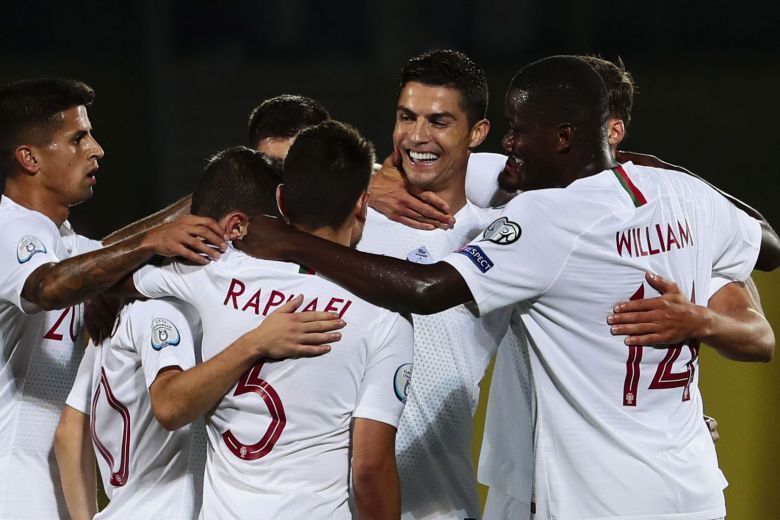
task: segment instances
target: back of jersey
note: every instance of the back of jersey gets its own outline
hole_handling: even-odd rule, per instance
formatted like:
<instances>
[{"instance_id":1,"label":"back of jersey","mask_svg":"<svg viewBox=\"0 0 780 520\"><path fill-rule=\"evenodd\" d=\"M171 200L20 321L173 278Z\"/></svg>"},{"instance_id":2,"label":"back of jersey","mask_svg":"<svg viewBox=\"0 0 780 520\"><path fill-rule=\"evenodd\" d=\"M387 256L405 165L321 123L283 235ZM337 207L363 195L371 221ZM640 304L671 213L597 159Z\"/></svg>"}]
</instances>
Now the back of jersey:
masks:
<instances>
[{"instance_id":1,"label":"back of jersey","mask_svg":"<svg viewBox=\"0 0 780 520\"><path fill-rule=\"evenodd\" d=\"M411 370L413 340L411 326L400 316L374 306L294 264L260 261L231 248L220 260L202 269L176 265L160 269L143 280L136 279L136 286L147 295L158 294L160 287L194 303L203 319L203 357L206 362L245 333L259 325L266 316L298 294L305 295L300 311L333 311L348 323L331 352L321 357L267 362L259 361L229 390L208 420L209 450L204 485L202 518L349 519L348 498L350 427L352 418L366 418L397 426Z\"/></svg>"},{"instance_id":2,"label":"back of jersey","mask_svg":"<svg viewBox=\"0 0 780 520\"><path fill-rule=\"evenodd\" d=\"M622 337L613 337L605 320L617 302L658 295L645 283L645 272L653 272L676 282L691 301L706 303L712 272L731 279L746 279L755 262L760 232L758 224L697 179L675 172L627 166L579 180L566 188L522 194L505 208L506 226L516 230L514 240L483 241L466 251L473 257L476 251L482 255L482 275L470 274L468 260L455 265L466 278L482 313L504 303L517 302L523 326L514 329L532 348L532 370L537 389L538 411L534 489L536 511L540 518L652 518L697 519L724 517L723 482L710 436L702 419L703 409L698 387L698 343L690 340L675 346L626 347Z\"/></svg>"}]
</instances>

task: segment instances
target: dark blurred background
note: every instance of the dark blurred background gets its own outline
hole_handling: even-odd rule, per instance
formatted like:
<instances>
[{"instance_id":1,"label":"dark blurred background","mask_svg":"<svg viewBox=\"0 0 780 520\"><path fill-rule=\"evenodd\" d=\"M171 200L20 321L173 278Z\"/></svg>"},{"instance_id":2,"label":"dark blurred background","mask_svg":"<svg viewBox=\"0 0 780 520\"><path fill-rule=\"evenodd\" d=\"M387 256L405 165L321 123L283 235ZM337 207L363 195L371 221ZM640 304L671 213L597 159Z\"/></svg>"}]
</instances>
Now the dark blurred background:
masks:
<instances>
[{"instance_id":1,"label":"dark blurred background","mask_svg":"<svg viewBox=\"0 0 780 520\"><path fill-rule=\"evenodd\" d=\"M494 127L482 151L499 151L499 140L506 128L502 111L503 92L511 76L525 63L554 53L595 53L609 59L622 58L640 86L625 149L657 154L667 161L682 164L760 209L776 227L780 225L777 173L780 64L780 4L772 2L690 2L648 1L550 2L539 0L384 2L284 0L218 2L175 0L139 0L135 2L53 2L29 0L3 3L0 82L35 76L67 76L84 80L97 90L97 99L90 113L97 137L106 150L93 200L73 210L72 221L82 233L97 237L165 205L191 189L207 157L224 147L245 143L248 112L264 98L287 92L313 96L328 106L334 117L354 124L375 142L380 158L390 150L398 72L408 57L435 48L455 48L467 53L486 69L492 93L489 115ZM705 396L719 413L725 438L720 445L721 459L732 484L729 493L730 518L780 518L780 502L773 478L780 461L776 414L780 374L776 367L728 367L709 379L703 370ZM759 279L771 320L780 326L777 274Z\"/></svg>"}]
</instances>

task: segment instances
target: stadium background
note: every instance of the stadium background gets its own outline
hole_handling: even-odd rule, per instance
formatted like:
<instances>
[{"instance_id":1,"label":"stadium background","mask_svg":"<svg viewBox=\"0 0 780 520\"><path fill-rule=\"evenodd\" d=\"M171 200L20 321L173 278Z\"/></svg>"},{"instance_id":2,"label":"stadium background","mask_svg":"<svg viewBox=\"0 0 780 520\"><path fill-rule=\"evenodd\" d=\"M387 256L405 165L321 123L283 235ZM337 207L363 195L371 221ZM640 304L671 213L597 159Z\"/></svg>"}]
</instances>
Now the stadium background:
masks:
<instances>
[{"instance_id":1,"label":"stadium background","mask_svg":"<svg viewBox=\"0 0 780 520\"><path fill-rule=\"evenodd\" d=\"M494 127L481 151L499 151L499 140L506 127L501 109L504 90L515 70L534 59L557 53L598 53L611 60L621 55L640 86L625 149L654 153L671 162L683 164L762 211L773 225L780 226L777 172L780 64L780 41L775 34L780 17L780 4L721 2L547 2L540 0L477 2L446 0L380 2L283 0L226 3L177 0L141 0L137 2L52 2L32 0L3 4L0 79L3 83L24 77L51 75L75 77L90 83L99 95L90 113L97 137L106 150L93 200L73 210L72 219L82 234L99 237L188 193L207 157L228 145L245 144L247 112L262 99L285 92L305 94L323 101L335 118L352 123L375 142L379 156L389 152L398 72L407 57L435 48L462 49L486 69L492 94L489 115ZM705 348L701 373L706 412L719 420L721 436L717 452L730 485L726 491L729 519L780 518L780 500L775 475L780 463L777 410L780 393L780 364L752 365L731 363ZM756 274L767 316L780 334L780 274Z\"/></svg>"}]
</instances>

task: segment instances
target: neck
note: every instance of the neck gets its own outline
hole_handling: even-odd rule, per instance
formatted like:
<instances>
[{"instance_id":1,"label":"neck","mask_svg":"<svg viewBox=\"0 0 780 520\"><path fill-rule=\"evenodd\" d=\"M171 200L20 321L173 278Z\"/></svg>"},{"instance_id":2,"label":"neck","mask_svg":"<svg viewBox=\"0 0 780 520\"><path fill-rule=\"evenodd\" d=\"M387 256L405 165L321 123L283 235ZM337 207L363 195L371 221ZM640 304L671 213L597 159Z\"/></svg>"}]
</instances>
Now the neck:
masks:
<instances>
[{"instance_id":1,"label":"neck","mask_svg":"<svg viewBox=\"0 0 780 520\"><path fill-rule=\"evenodd\" d=\"M446 202L449 206L451 215L455 214L466 205L465 176L459 182L449 183L453 185L437 190L429 190Z\"/></svg>"},{"instance_id":2,"label":"neck","mask_svg":"<svg viewBox=\"0 0 780 520\"><path fill-rule=\"evenodd\" d=\"M566 187L577 179L584 178L597 174L604 170L613 168L618 164L613 155L608 145L606 143L595 153L581 153L578 158L570 162L570 166L565 169L561 179L561 187Z\"/></svg>"},{"instance_id":3,"label":"neck","mask_svg":"<svg viewBox=\"0 0 780 520\"><path fill-rule=\"evenodd\" d=\"M344 225L339 228L324 227L316 228L309 228L301 225L291 224L297 229L324 239L344 246L351 247L352 231L351 226Z\"/></svg>"},{"instance_id":4,"label":"neck","mask_svg":"<svg viewBox=\"0 0 780 520\"><path fill-rule=\"evenodd\" d=\"M69 215L69 210L68 206L58 202L54 196L49 192L22 180L16 174L6 178L4 194L16 203L28 209L40 212L53 221L58 228L62 225Z\"/></svg>"}]
</instances>

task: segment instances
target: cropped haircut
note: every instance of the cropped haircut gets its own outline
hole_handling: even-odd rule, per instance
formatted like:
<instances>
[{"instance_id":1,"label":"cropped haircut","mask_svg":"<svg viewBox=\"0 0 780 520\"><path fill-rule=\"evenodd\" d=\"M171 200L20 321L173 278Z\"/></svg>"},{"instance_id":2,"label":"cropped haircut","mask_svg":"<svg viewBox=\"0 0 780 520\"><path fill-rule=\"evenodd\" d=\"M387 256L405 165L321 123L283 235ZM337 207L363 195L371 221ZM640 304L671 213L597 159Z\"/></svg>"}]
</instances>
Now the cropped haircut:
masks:
<instances>
[{"instance_id":1,"label":"cropped haircut","mask_svg":"<svg viewBox=\"0 0 780 520\"><path fill-rule=\"evenodd\" d=\"M191 208L191 214L208 217L218 220L233 211L240 211L250 216L261 214L278 216L275 198L276 188L280 181L281 167L280 161L245 147L240 146L227 149L216 154L208 162L193 192Z\"/></svg>"},{"instance_id":2,"label":"cropped haircut","mask_svg":"<svg viewBox=\"0 0 780 520\"><path fill-rule=\"evenodd\" d=\"M552 127L565 122L574 125L583 139L597 142L606 138L606 121L609 113L608 96L604 83L596 71L584 59L574 56L552 56L530 64L519 71L510 84L510 91L521 90L525 106L530 107L538 118L537 123Z\"/></svg>"},{"instance_id":3,"label":"cropped haircut","mask_svg":"<svg viewBox=\"0 0 780 520\"><path fill-rule=\"evenodd\" d=\"M95 95L93 89L81 81L59 78L40 78L16 81L5 86L0 92L0 173L7 177L14 169L13 151L19 146L25 144L43 144L63 122L62 112L81 105L90 107Z\"/></svg>"},{"instance_id":4,"label":"cropped haircut","mask_svg":"<svg viewBox=\"0 0 780 520\"><path fill-rule=\"evenodd\" d=\"M622 60L618 58L617 63L594 56L581 56L585 61L592 66L601 77L604 83L608 93L610 117L622 120L626 128L629 126L633 104L634 93L639 91L632 76L626 69Z\"/></svg>"},{"instance_id":5,"label":"cropped haircut","mask_svg":"<svg viewBox=\"0 0 780 520\"><path fill-rule=\"evenodd\" d=\"M373 145L363 137L351 126L331 120L303 130L296 139L284 161L283 170L284 196L287 215L291 223L310 229L329 227L335 229L343 225L353 209L361 194L367 189L375 158Z\"/></svg>"},{"instance_id":6,"label":"cropped haircut","mask_svg":"<svg viewBox=\"0 0 780 520\"><path fill-rule=\"evenodd\" d=\"M256 148L262 139L269 138L288 138L296 136L303 129L330 119L330 115L325 107L316 100L304 96L284 94L266 100L252 110L249 119L248 127L250 147Z\"/></svg>"},{"instance_id":7,"label":"cropped haircut","mask_svg":"<svg viewBox=\"0 0 780 520\"><path fill-rule=\"evenodd\" d=\"M410 59L402 69L398 96L408 82L417 82L431 86L441 86L456 89L460 94L460 107L466 113L469 125L473 125L478 121L485 118L488 102L488 87L484 71L479 67L467 56L460 52L452 50L435 50Z\"/></svg>"}]
</instances>

